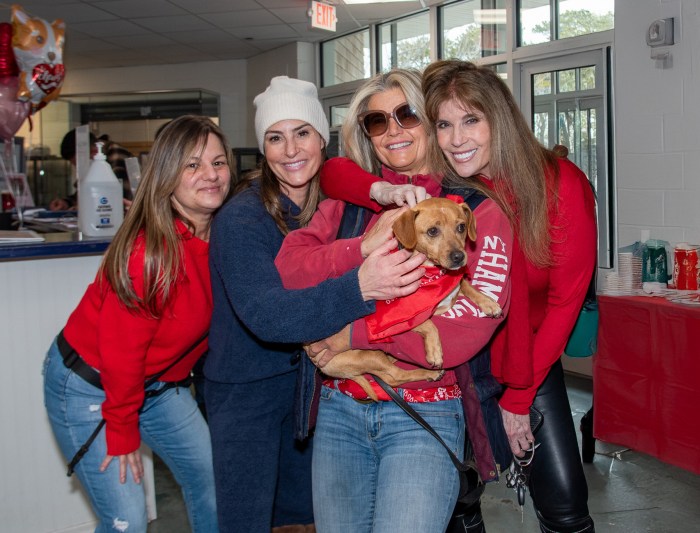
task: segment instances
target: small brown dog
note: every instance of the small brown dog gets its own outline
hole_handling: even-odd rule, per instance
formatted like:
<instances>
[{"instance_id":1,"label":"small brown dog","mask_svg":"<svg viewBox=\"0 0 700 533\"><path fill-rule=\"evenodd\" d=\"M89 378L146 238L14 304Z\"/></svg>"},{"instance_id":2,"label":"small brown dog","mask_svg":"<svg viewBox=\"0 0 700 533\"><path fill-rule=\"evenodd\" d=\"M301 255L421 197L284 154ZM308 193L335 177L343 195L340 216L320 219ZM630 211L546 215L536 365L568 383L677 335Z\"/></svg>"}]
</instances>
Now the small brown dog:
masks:
<instances>
[{"instance_id":1,"label":"small brown dog","mask_svg":"<svg viewBox=\"0 0 700 533\"><path fill-rule=\"evenodd\" d=\"M473 241L476 237L474 216L467 205L445 198L431 198L421 202L401 215L394 223L393 230L398 241L404 248L425 254L427 258L424 267L439 267L445 271L456 271L465 267L467 258L465 247L467 238ZM371 399L378 400L364 374L369 373L377 375L393 387L412 381L437 381L444 375L442 349L437 329L432 320L428 319L409 328L423 336L426 348L426 359L436 370L419 368L411 370L399 368L393 364L396 359L380 350L350 350L336 355L322 369L323 373L331 377L351 379L359 384ZM460 292L468 297L490 316L499 316L501 311L498 304L472 287L466 278L460 277L456 284L442 300L432 314L441 314L450 309ZM385 302L377 302L378 306Z\"/></svg>"}]
</instances>

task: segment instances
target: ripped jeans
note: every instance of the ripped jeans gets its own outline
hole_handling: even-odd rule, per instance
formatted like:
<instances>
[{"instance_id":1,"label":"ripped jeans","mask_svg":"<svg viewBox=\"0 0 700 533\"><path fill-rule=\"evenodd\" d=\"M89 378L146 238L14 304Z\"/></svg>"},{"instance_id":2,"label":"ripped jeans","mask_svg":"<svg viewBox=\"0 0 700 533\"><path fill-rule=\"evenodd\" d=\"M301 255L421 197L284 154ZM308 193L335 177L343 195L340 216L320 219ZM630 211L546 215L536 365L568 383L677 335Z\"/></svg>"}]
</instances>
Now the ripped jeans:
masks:
<instances>
[{"instance_id":1,"label":"ripped jeans","mask_svg":"<svg viewBox=\"0 0 700 533\"><path fill-rule=\"evenodd\" d=\"M147 399L139 417L139 427L141 438L168 466L181 487L192 531L199 533L214 533L218 531L210 437L208 428L190 391L186 389L172 388L159 395ZM87 439L101 419L101 405L105 398L104 391L91 385L66 367L54 341L47 354L44 364L44 386L45 404L54 434L67 463ZM74 470L87 494L99 521L95 531L101 533L113 532L145 533L147 529L147 517L143 484L134 484L129 467L125 484L119 483L119 460L114 458L105 472L100 472L99 467L106 455L106 442L103 429ZM148 388L161 389L164 383L158 382Z\"/></svg>"}]
</instances>

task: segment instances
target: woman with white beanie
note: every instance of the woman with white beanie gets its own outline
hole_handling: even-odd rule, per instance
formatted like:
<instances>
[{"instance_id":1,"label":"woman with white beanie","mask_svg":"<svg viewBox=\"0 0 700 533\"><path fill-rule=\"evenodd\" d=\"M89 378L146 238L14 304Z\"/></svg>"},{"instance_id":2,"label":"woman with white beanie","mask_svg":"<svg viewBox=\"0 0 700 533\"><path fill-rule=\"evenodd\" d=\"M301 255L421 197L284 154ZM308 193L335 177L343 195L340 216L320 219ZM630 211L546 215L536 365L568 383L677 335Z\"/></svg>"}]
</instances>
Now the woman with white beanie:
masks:
<instances>
[{"instance_id":1,"label":"woman with white beanie","mask_svg":"<svg viewBox=\"0 0 700 533\"><path fill-rule=\"evenodd\" d=\"M343 328L346 324L373 311L375 299L393 298L414 292L420 280L419 259L411 258L408 251L390 255L391 241L370 255L360 267L312 288L293 291L283 288L274 260L287 232L308 225L320 199L319 175L329 137L329 125L312 83L283 76L273 78L268 88L255 98L255 132L263 158L259 170L239 185L232 198L222 209L213 223L210 246L210 260L214 307L205 372L205 398L212 441L220 532L314 532L311 496L311 441L297 439L308 412L295 403L295 388L301 374L302 344L329 336Z\"/></svg>"}]
</instances>

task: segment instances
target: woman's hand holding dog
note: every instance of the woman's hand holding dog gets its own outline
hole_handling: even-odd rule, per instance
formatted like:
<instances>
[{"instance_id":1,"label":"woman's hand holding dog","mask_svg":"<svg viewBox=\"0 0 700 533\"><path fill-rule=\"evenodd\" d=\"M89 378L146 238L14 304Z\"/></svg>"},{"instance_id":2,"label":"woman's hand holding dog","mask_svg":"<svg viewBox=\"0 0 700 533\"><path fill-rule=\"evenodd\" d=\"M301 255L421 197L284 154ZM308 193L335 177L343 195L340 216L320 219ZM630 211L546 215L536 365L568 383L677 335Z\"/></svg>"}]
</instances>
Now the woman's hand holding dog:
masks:
<instances>
[{"instance_id":1,"label":"woman's hand holding dog","mask_svg":"<svg viewBox=\"0 0 700 533\"><path fill-rule=\"evenodd\" d=\"M370 186L370 198L374 200L381 205L392 205L413 207L419 202L431 196L427 193L424 187L406 184L402 185L393 185L385 181L377 181Z\"/></svg>"},{"instance_id":2,"label":"woman's hand holding dog","mask_svg":"<svg viewBox=\"0 0 700 533\"><path fill-rule=\"evenodd\" d=\"M339 332L325 339L313 343L304 347L309 357L316 366L321 369L336 355L340 353L351 349L351 327L349 323Z\"/></svg>"},{"instance_id":3,"label":"woman's hand holding dog","mask_svg":"<svg viewBox=\"0 0 700 533\"><path fill-rule=\"evenodd\" d=\"M393 238L393 225L396 220L407 208L399 208L386 211L382 214L374 225L363 235L361 245L361 253L363 258L367 258L371 253L389 240Z\"/></svg>"},{"instance_id":4,"label":"woman's hand holding dog","mask_svg":"<svg viewBox=\"0 0 700 533\"><path fill-rule=\"evenodd\" d=\"M398 242L392 238L380 246L367 257L360 267L358 274L360 288L364 301L377 300L388 300L408 295L416 291L420 285L420 280L426 271L419 266L426 260L426 256L420 253L413 254L405 249L390 253L397 248Z\"/></svg>"}]
</instances>

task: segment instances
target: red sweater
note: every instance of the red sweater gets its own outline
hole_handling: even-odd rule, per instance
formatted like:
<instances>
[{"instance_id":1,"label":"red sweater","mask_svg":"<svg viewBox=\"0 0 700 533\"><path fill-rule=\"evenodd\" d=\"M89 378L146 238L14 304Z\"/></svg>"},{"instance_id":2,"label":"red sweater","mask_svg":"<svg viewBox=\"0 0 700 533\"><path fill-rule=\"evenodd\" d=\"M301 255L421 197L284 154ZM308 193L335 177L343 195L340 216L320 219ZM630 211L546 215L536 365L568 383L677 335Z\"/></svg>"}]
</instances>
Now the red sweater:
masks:
<instances>
[{"instance_id":1,"label":"red sweater","mask_svg":"<svg viewBox=\"0 0 700 533\"><path fill-rule=\"evenodd\" d=\"M286 288L301 288L314 285L330 277L335 277L362 264L360 249L361 238L335 240L342 216L344 203L336 200L326 200L319 205L318 211L308 226L290 233L285 239L275 262ZM509 306L510 284L508 275L512 241L512 231L505 215L492 200L486 199L475 209L477 236L476 243L470 243L467 268L473 283L479 289L495 298L506 314ZM449 312L433 319L439 331L442 344L445 368L452 368L470 359L486 344L502 320L485 317L467 298L461 297ZM399 359L396 364L404 368L430 367L426 360L423 338L411 331L391 336L391 341L369 342L364 318L353 323L352 348L383 350ZM439 180L432 176L413 176L413 183L424 186L432 196L440 196ZM405 384L404 388L424 388L455 384L454 372L448 371L439 383L413 382ZM385 168L383 178L392 183L406 183L408 177L396 174ZM345 183L354 183L359 168L352 163L353 180L345 179ZM332 162L328 162L332 173L337 169ZM370 228L379 216L375 215L370 222ZM363 203L370 197L366 191ZM352 170L346 166L345 171Z\"/></svg>"},{"instance_id":2,"label":"red sweater","mask_svg":"<svg viewBox=\"0 0 700 533\"><path fill-rule=\"evenodd\" d=\"M144 383L148 377L160 371L181 354L208 330L212 312L212 303L208 257L208 243L194 237L179 220L177 226L182 238L184 270L160 319L150 318L139 312L127 310L104 278L100 284L99 275L89 287L78 305L69 318L64 330L65 338L87 363L99 371L106 396L101 410L106 422L107 453L114 456L127 454L138 449L140 442L138 411L144 400ZM144 237L141 233L136 240L129 264L129 271L137 296L143 296ZM178 381L186 378L195 363L206 350L206 342L205 342L159 379L163 381Z\"/></svg>"},{"instance_id":3,"label":"red sweater","mask_svg":"<svg viewBox=\"0 0 700 533\"><path fill-rule=\"evenodd\" d=\"M531 346L534 372L532 385L521 389L507 387L499 403L507 410L517 414L527 414L539 387L546 377L551 367L561 356L582 306L596 263L597 232L595 217L595 200L589 181L583 172L567 159L559 159L559 178L556 193L556 206L550 201L549 218L553 266L546 268L539 268L526 260L525 266L529 300L527 314L532 333ZM503 360L509 357L506 344L495 343L492 347L493 368L501 368ZM503 329L504 333L517 326L507 319Z\"/></svg>"}]
</instances>

